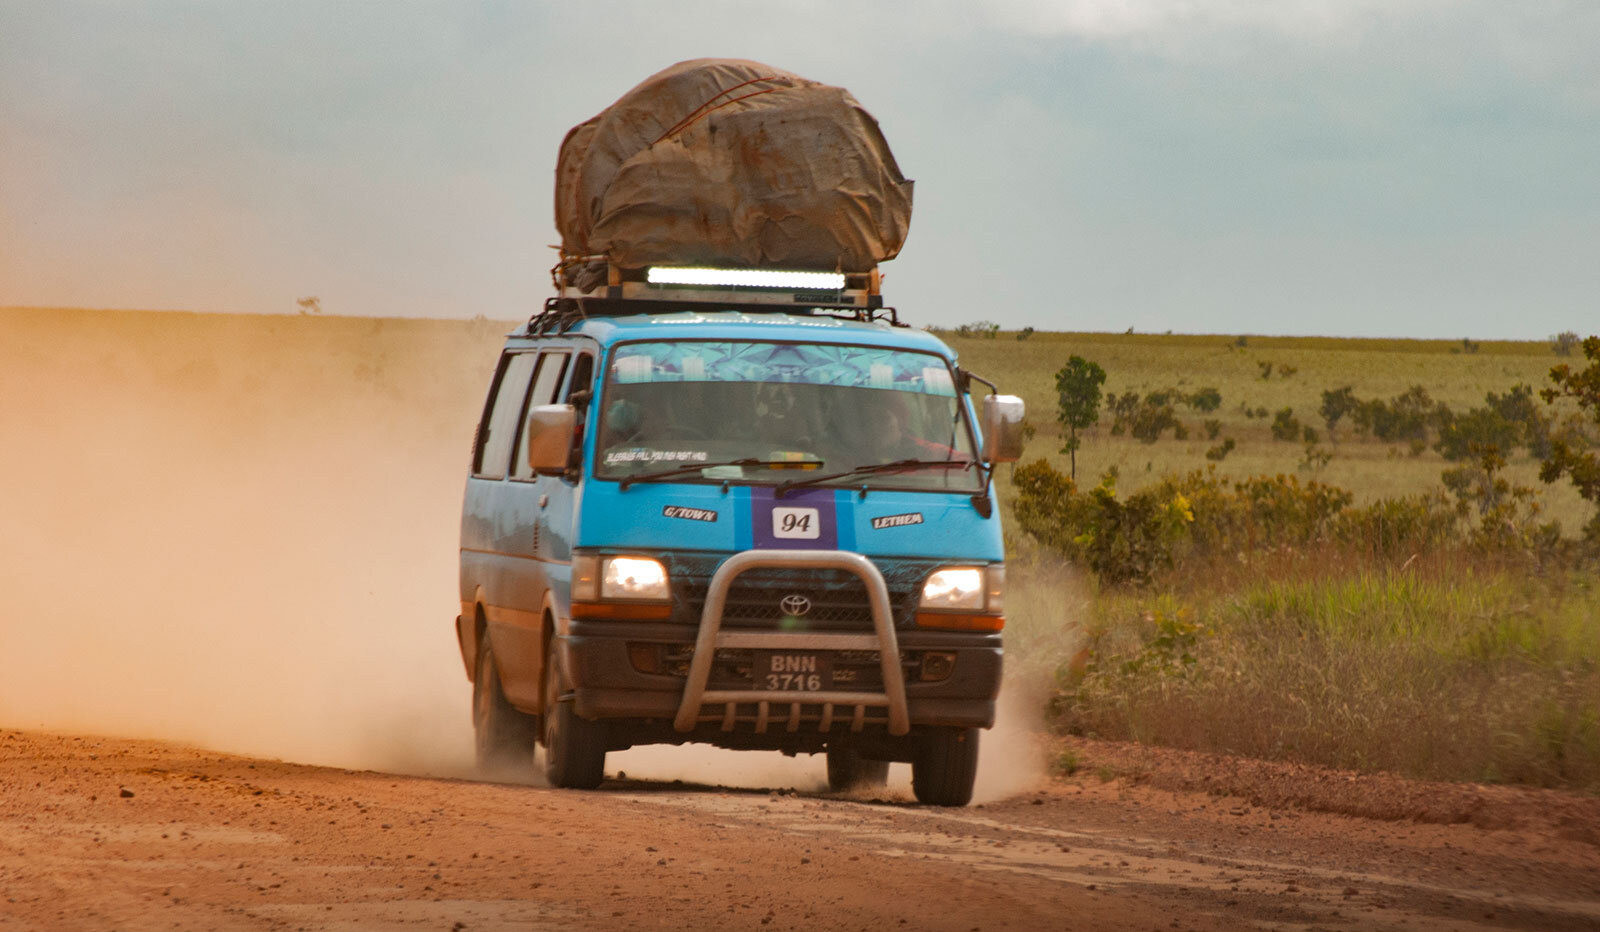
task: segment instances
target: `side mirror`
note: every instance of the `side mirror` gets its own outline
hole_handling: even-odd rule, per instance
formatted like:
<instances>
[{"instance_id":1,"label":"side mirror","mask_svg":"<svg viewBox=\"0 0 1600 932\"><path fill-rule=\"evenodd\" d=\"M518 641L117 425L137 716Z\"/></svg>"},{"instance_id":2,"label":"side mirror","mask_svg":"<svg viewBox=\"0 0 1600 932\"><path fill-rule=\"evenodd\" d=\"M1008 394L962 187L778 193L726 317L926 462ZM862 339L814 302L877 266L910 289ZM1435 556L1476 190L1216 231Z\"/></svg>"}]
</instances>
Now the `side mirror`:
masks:
<instances>
[{"instance_id":1,"label":"side mirror","mask_svg":"<svg viewBox=\"0 0 1600 932\"><path fill-rule=\"evenodd\" d=\"M983 399L982 427L983 433L981 458L988 463L1016 462L1022 456L1024 442L1023 427L1025 408L1023 400L1017 396L990 394Z\"/></svg>"},{"instance_id":2,"label":"side mirror","mask_svg":"<svg viewBox=\"0 0 1600 932\"><path fill-rule=\"evenodd\" d=\"M577 419L576 409L572 405L556 404L535 406L530 409L525 430L529 465L536 473L554 473L566 470L572 448Z\"/></svg>"}]
</instances>

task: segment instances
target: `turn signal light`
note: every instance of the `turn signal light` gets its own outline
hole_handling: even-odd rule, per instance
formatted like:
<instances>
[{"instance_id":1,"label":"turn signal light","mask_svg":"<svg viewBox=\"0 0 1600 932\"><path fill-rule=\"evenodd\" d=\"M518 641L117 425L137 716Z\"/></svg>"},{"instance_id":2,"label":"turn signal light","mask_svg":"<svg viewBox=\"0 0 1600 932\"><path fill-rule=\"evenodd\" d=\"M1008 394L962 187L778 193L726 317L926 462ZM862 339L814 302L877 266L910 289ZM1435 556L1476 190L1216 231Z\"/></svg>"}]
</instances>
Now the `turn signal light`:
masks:
<instances>
[{"instance_id":1,"label":"turn signal light","mask_svg":"<svg viewBox=\"0 0 1600 932\"><path fill-rule=\"evenodd\" d=\"M608 602L582 602L574 601L571 606L571 616L576 619L635 620L666 620L670 618L672 609L670 604L651 604Z\"/></svg>"},{"instance_id":2,"label":"turn signal light","mask_svg":"<svg viewBox=\"0 0 1600 932\"><path fill-rule=\"evenodd\" d=\"M1004 617L999 615L951 613L918 612L915 616L916 624L920 627L973 631L1001 631L1004 626Z\"/></svg>"}]
</instances>

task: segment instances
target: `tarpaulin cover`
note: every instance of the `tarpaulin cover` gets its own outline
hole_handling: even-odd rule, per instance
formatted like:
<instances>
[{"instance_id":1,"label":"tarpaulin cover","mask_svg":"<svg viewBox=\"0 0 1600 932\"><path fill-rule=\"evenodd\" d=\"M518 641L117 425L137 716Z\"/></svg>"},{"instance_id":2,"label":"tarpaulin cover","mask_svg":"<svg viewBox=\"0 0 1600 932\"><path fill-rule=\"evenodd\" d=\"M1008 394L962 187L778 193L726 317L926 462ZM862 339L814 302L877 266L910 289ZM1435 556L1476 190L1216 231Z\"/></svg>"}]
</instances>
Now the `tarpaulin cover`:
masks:
<instances>
[{"instance_id":1,"label":"tarpaulin cover","mask_svg":"<svg viewBox=\"0 0 1600 932\"><path fill-rule=\"evenodd\" d=\"M592 119L571 129L561 147L556 174L555 213L566 256L605 255L613 264L627 268L670 264L863 272L898 254L909 229L913 183L902 176L876 122L848 92L750 60L704 59L679 63L650 77Z\"/></svg>"}]
</instances>

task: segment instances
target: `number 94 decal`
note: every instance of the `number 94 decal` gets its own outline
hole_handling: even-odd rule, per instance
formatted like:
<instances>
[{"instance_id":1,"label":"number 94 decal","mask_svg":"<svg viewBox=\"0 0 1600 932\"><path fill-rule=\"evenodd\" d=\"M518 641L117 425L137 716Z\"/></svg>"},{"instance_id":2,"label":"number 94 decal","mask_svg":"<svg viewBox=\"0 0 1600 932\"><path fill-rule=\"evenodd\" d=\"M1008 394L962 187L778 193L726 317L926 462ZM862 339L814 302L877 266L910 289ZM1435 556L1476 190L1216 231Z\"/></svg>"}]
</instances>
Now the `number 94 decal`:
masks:
<instances>
[{"instance_id":1,"label":"number 94 decal","mask_svg":"<svg viewBox=\"0 0 1600 932\"><path fill-rule=\"evenodd\" d=\"M773 507L772 512L772 537L779 539L819 539L821 531L818 508L796 507Z\"/></svg>"}]
</instances>

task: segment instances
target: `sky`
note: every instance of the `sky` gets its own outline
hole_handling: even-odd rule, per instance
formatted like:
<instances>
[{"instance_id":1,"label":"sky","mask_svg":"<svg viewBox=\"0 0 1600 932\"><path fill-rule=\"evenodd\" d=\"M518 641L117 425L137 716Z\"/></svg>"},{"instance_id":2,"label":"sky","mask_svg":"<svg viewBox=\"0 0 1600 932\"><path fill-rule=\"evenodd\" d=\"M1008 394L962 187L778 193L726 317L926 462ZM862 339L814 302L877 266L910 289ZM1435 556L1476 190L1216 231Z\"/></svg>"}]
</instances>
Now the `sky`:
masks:
<instances>
[{"instance_id":1,"label":"sky","mask_svg":"<svg viewBox=\"0 0 1600 932\"><path fill-rule=\"evenodd\" d=\"M1087 0L727 2L105 2L0 0L0 306L58 306L296 313L296 299L315 296L329 315L522 318L550 291L553 172L560 139L652 72L690 57L747 57L849 90L877 117L903 171L918 183L910 235L900 257L885 265L884 295L911 324L941 326L988 319L1012 329L1540 339L1559 331L1600 332L1600 6L1588 0Z\"/></svg>"}]
</instances>

